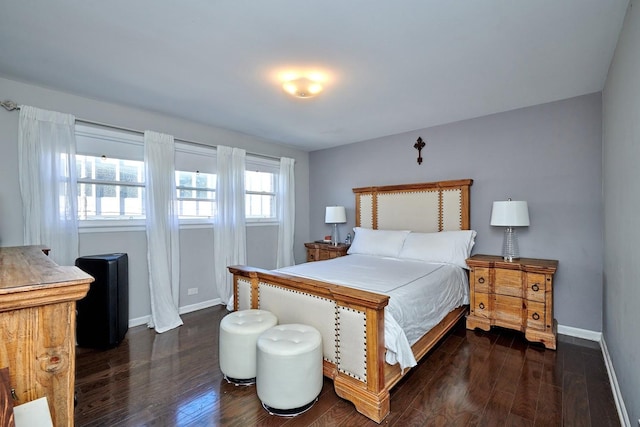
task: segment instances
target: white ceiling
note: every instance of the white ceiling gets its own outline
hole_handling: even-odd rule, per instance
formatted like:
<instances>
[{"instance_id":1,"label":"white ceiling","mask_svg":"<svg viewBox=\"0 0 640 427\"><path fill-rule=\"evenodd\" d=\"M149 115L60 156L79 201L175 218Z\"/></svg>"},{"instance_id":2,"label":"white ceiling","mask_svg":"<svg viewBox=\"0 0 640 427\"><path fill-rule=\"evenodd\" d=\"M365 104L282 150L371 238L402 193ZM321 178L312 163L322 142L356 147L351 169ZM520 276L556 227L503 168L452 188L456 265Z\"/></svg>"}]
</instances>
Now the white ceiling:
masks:
<instances>
[{"instance_id":1,"label":"white ceiling","mask_svg":"<svg viewBox=\"0 0 640 427\"><path fill-rule=\"evenodd\" d=\"M134 0L0 0L0 76L107 101L135 106L278 141L309 151L350 143L600 91L603 87L629 0L270 0ZM323 93L314 99L295 99L283 93L277 74L292 68L324 71L330 76Z\"/></svg>"}]
</instances>

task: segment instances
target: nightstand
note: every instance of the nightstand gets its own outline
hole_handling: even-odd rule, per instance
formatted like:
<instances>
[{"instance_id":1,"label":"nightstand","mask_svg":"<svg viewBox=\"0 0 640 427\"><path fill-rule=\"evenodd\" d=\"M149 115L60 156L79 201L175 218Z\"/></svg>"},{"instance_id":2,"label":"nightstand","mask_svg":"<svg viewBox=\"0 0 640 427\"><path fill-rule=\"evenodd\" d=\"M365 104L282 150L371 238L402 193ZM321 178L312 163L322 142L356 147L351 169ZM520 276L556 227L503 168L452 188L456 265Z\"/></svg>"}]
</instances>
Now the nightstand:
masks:
<instances>
[{"instance_id":1,"label":"nightstand","mask_svg":"<svg viewBox=\"0 0 640 427\"><path fill-rule=\"evenodd\" d=\"M547 349L556 349L557 323L553 316L553 277L559 261L540 259L520 258L510 262L499 256L483 255L474 255L466 261L470 269L470 312L466 320L467 329L479 328L488 331L493 325L517 330L524 332L526 340L543 343Z\"/></svg>"},{"instance_id":2,"label":"nightstand","mask_svg":"<svg viewBox=\"0 0 640 427\"><path fill-rule=\"evenodd\" d=\"M323 243L311 242L309 243L305 243L307 254L307 262L325 260L335 258L347 255L347 251L350 245L339 243L336 247L330 243Z\"/></svg>"}]
</instances>

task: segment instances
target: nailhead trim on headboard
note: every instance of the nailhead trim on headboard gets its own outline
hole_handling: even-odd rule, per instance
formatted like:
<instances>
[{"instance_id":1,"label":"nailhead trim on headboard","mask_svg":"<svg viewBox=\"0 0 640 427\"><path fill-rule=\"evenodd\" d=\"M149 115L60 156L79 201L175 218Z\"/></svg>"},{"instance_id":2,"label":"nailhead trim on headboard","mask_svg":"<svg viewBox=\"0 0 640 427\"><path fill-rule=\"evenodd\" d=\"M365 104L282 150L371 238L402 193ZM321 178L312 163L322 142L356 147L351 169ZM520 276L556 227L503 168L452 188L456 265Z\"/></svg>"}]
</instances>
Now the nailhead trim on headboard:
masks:
<instances>
[{"instance_id":1,"label":"nailhead trim on headboard","mask_svg":"<svg viewBox=\"0 0 640 427\"><path fill-rule=\"evenodd\" d=\"M427 183L356 188L352 189L356 197L356 226L375 229L401 229L414 231L431 232L447 230L470 229L469 195L473 179L445 181Z\"/></svg>"}]
</instances>

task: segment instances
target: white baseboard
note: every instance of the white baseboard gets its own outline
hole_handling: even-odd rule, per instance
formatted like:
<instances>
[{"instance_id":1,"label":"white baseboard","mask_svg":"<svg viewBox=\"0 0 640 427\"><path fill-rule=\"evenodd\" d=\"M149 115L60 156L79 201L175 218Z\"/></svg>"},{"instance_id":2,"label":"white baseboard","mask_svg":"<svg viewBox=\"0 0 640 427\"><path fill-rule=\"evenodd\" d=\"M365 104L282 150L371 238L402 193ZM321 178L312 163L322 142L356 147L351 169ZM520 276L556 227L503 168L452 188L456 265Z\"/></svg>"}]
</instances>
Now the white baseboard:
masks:
<instances>
[{"instance_id":1,"label":"white baseboard","mask_svg":"<svg viewBox=\"0 0 640 427\"><path fill-rule=\"evenodd\" d=\"M216 299L205 301L195 304L184 306L179 308L179 314L184 314L222 304L220 298L216 298ZM129 319L128 324L130 328L142 325L147 325L150 320L150 315Z\"/></svg>"},{"instance_id":2,"label":"white baseboard","mask_svg":"<svg viewBox=\"0 0 640 427\"><path fill-rule=\"evenodd\" d=\"M625 427L631 427L630 421L628 415L623 399L612 362L603 336L600 342L605 364L609 377L615 403L620 419L621 425Z\"/></svg>"},{"instance_id":3,"label":"white baseboard","mask_svg":"<svg viewBox=\"0 0 640 427\"><path fill-rule=\"evenodd\" d=\"M216 299L205 301L199 303L186 306L180 307L179 314L184 314L192 312L203 309L222 304L221 298L216 298Z\"/></svg>"},{"instance_id":4,"label":"white baseboard","mask_svg":"<svg viewBox=\"0 0 640 427\"><path fill-rule=\"evenodd\" d=\"M602 333L594 331L588 330L572 327L562 325L558 325L558 334L560 334L588 340L593 341L600 342L602 338Z\"/></svg>"},{"instance_id":5,"label":"white baseboard","mask_svg":"<svg viewBox=\"0 0 640 427\"><path fill-rule=\"evenodd\" d=\"M142 325L147 325L150 319L150 315L146 315L148 316L144 316L137 318L130 318L128 324L130 328Z\"/></svg>"}]
</instances>

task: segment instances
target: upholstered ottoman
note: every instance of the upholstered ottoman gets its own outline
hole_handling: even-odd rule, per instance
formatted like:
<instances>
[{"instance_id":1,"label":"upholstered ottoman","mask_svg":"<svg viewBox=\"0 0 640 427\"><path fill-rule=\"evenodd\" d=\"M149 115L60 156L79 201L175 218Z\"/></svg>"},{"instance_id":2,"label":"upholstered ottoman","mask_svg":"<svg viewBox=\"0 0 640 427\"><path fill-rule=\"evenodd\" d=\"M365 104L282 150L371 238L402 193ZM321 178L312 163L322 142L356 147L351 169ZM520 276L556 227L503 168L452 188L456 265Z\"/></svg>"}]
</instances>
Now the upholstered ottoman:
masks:
<instances>
[{"instance_id":1,"label":"upholstered ottoman","mask_svg":"<svg viewBox=\"0 0 640 427\"><path fill-rule=\"evenodd\" d=\"M233 312L225 316L220 322L219 345L219 358L220 368L226 380L237 385L250 385L255 383L256 373L256 343L259 336L265 331L277 325L277 317L269 311L252 309Z\"/></svg>"},{"instance_id":2,"label":"upholstered ottoman","mask_svg":"<svg viewBox=\"0 0 640 427\"><path fill-rule=\"evenodd\" d=\"M256 391L265 409L271 414L283 416L294 416L306 411L314 404L321 391L323 383L323 362L321 336L319 331L310 326L299 324L286 324L273 327L259 336L257 343L257 362Z\"/></svg>"}]
</instances>

